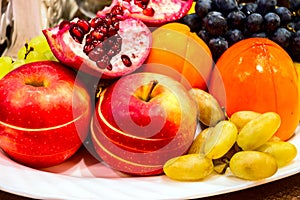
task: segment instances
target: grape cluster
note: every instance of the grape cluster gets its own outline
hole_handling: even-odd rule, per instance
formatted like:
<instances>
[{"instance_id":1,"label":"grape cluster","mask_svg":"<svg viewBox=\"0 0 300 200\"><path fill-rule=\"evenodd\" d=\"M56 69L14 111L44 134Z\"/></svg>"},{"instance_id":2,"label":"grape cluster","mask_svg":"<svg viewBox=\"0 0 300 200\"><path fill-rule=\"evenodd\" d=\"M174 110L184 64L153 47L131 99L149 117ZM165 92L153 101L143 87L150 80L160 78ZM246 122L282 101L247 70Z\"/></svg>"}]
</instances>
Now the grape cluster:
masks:
<instances>
[{"instance_id":1,"label":"grape cluster","mask_svg":"<svg viewBox=\"0 0 300 200\"><path fill-rule=\"evenodd\" d=\"M268 112L260 113L249 110L244 110L233 113L230 117L225 113L226 118L219 116L219 110L214 107L220 107L214 97L205 91L199 89L193 88L191 94L199 108L206 108L207 112L202 114L198 108L198 115L205 114L204 118L198 118L199 122L203 125L197 134L186 155L173 158L166 162L163 169L165 173L169 178L181 181L195 181L204 179L214 172L227 175L230 174L242 179L249 180L258 180L273 176L278 169L289 164L297 155L297 149L295 145L287 141L284 141L275 135L281 123L281 116L275 112Z\"/></svg>"},{"instance_id":2,"label":"grape cluster","mask_svg":"<svg viewBox=\"0 0 300 200\"><path fill-rule=\"evenodd\" d=\"M53 54L44 35L40 35L34 37L28 42L25 43L23 47L19 49L18 54L16 59L14 59L8 56L4 56L0 57L0 79L4 77L7 73L20 66L27 63L38 61L48 60L51 61L57 61L56 57Z\"/></svg>"},{"instance_id":3,"label":"grape cluster","mask_svg":"<svg viewBox=\"0 0 300 200\"><path fill-rule=\"evenodd\" d=\"M287 51L294 61L300 61L300 0L292 0L280 2L276 0L258 0L243 2L235 0L196 0L195 7L195 13L187 15L181 19L181 22L189 26L192 32L196 32L201 39L203 39L212 51L214 61L216 62L217 60L228 47L243 39L254 37L258 37L269 38L281 46Z\"/></svg>"}]
</instances>

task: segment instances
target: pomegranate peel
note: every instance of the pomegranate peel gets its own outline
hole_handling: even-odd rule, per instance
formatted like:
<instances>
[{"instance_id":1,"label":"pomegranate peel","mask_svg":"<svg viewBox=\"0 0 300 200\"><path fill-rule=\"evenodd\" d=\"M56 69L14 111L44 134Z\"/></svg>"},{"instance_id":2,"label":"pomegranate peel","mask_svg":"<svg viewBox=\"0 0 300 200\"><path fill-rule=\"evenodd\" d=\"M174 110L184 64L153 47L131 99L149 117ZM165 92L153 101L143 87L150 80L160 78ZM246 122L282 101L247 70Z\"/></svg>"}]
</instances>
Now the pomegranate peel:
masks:
<instances>
[{"instance_id":1,"label":"pomegranate peel","mask_svg":"<svg viewBox=\"0 0 300 200\"><path fill-rule=\"evenodd\" d=\"M97 16L100 16L110 11L115 5L119 5L124 9L124 13L134 18L142 20L145 24L155 26L161 25L170 22L175 21L181 18L186 15L192 6L193 0L173 0L169 1L153 0L113 0L110 6L108 6L101 10L97 12Z\"/></svg>"}]
</instances>

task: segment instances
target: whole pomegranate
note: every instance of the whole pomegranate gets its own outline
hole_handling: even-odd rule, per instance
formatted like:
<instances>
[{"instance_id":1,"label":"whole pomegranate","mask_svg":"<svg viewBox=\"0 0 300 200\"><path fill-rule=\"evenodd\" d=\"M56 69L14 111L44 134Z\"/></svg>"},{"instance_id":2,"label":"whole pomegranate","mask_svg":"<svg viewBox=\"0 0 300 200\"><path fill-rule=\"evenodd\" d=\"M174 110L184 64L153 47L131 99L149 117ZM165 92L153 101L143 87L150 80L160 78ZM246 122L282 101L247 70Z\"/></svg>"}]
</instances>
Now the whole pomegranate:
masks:
<instances>
[{"instance_id":1,"label":"whole pomegranate","mask_svg":"<svg viewBox=\"0 0 300 200\"><path fill-rule=\"evenodd\" d=\"M77 70L81 70L89 74L107 79L108 78L116 78L134 71L140 66L148 56L151 44L151 33L148 27L140 20L132 18L124 14L124 9L121 7L116 5L108 12L93 18L89 21L82 19L76 18L71 21L63 21L57 27L44 29L43 32L46 37L52 51L56 58L64 64Z\"/></svg>"},{"instance_id":2,"label":"whole pomegranate","mask_svg":"<svg viewBox=\"0 0 300 200\"><path fill-rule=\"evenodd\" d=\"M168 1L160 0L113 0L110 6L106 7L102 10L98 11L97 15L100 16L108 12L117 5L123 8L126 14L134 18L140 19L148 25L156 26L161 25L165 23L175 21L181 18L186 15L192 6L193 0L172 0Z\"/></svg>"}]
</instances>

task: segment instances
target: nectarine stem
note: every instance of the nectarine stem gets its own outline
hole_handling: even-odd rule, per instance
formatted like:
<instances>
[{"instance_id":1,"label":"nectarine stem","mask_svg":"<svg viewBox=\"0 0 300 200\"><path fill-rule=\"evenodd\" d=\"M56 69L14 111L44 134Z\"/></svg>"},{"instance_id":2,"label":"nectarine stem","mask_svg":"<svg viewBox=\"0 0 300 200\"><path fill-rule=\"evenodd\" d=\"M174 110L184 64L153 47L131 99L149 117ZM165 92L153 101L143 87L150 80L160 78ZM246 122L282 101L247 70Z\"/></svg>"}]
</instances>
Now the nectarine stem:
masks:
<instances>
[{"instance_id":1,"label":"nectarine stem","mask_svg":"<svg viewBox=\"0 0 300 200\"><path fill-rule=\"evenodd\" d=\"M145 99L146 102L148 102L151 98L152 93L155 87L158 83L158 81L157 80L153 80L152 82L151 80L151 84L150 82L151 86L148 93L147 94L146 98Z\"/></svg>"}]
</instances>

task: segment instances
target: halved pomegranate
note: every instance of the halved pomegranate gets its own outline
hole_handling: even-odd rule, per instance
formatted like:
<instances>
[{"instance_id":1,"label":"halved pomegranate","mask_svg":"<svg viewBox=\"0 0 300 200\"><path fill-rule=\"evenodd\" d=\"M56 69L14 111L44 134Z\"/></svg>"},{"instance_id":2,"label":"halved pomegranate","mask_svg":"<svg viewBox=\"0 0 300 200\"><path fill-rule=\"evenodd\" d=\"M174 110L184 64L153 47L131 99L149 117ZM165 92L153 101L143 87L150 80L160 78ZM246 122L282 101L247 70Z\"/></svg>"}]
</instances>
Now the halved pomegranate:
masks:
<instances>
[{"instance_id":1,"label":"halved pomegranate","mask_svg":"<svg viewBox=\"0 0 300 200\"><path fill-rule=\"evenodd\" d=\"M124 10L126 14L134 18L140 19L148 25L154 26L161 25L165 23L177 20L186 15L190 9L192 5L193 0L171 0L167 1L161 0L113 0L110 6L104 8L104 9L97 12L97 16L101 16L105 13L109 12L116 5L121 6Z\"/></svg>"},{"instance_id":2,"label":"halved pomegranate","mask_svg":"<svg viewBox=\"0 0 300 200\"><path fill-rule=\"evenodd\" d=\"M108 13L94 18L89 21L82 19L76 18L71 21L63 21L57 27L44 29L43 32L56 58L64 64L77 70L81 70L89 74L103 78L116 78L134 71L139 68L148 56L151 44L151 32L147 26L140 20L129 17L124 15L123 8L119 6L114 6Z\"/></svg>"}]
</instances>

